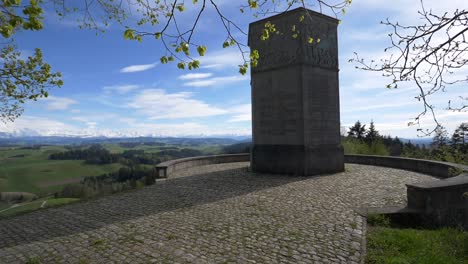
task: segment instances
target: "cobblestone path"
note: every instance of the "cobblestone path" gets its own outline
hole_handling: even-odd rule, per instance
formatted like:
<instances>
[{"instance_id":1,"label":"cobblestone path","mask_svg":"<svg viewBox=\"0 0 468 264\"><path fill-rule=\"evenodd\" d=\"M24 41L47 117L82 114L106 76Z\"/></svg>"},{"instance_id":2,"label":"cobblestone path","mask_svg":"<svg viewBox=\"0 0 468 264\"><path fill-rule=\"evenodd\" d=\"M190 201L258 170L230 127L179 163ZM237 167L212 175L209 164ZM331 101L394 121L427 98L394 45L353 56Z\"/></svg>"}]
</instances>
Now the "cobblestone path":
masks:
<instances>
[{"instance_id":1,"label":"cobblestone path","mask_svg":"<svg viewBox=\"0 0 468 264\"><path fill-rule=\"evenodd\" d=\"M422 174L387 168L346 164L346 172L318 177L295 177L250 173L247 167L248 163L229 164L205 166L187 170L170 179L142 189L66 206L42 210L8 219L0 220L0 263L64 263L358 263L362 260L361 250L365 236L365 220L352 210L357 207L368 206L400 205L405 203L406 195L405 183L429 180L434 178Z\"/></svg>"}]
</instances>

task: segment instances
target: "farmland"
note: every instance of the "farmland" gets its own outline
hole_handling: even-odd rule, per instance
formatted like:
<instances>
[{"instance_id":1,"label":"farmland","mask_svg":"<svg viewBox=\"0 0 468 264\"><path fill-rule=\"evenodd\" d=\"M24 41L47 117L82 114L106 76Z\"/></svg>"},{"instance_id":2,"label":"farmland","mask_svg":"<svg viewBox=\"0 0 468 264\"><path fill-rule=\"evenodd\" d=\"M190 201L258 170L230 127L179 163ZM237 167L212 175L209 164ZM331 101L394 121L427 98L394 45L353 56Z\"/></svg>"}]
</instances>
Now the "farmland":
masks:
<instances>
[{"instance_id":1,"label":"farmland","mask_svg":"<svg viewBox=\"0 0 468 264\"><path fill-rule=\"evenodd\" d=\"M40 196L59 191L67 184L77 182L85 176L95 176L115 171L124 166L120 163L104 164L88 164L82 160L52 160L48 158L50 154L67 151L67 147L62 145L46 145L48 146L32 147L19 146L7 147L0 147L0 192L29 192ZM172 152L176 152L182 149L191 149L199 151L202 154L215 154L221 151L222 145L212 145L208 144L194 145L169 144L161 143L152 144L134 143L130 144L118 143L105 143L101 145L112 153L122 153L128 150L142 150L146 153L151 153L160 154L162 159L170 159Z\"/></svg>"}]
</instances>

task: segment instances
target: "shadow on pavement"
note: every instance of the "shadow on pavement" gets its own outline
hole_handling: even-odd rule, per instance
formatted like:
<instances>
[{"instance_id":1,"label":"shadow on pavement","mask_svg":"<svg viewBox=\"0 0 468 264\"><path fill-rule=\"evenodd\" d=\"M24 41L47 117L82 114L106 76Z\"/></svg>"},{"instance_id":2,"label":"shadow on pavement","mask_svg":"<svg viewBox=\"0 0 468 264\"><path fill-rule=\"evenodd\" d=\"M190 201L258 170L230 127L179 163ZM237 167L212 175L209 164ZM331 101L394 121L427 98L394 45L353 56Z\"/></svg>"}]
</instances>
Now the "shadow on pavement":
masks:
<instances>
[{"instance_id":1,"label":"shadow on pavement","mask_svg":"<svg viewBox=\"0 0 468 264\"><path fill-rule=\"evenodd\" d=\"M66 206L38 211L8 219L0 220L0 248L10 247L32 242L45 240L60 236L65 236L100 228L110 224L183 208L210 203L233 197L240 196L257 191L307 179L303 177L284 176L252 173L248 171L247 167L232 169L185 177L170 179L140 190L117 194L86 202L79 203Z\"/></svg>"}]
</instances>

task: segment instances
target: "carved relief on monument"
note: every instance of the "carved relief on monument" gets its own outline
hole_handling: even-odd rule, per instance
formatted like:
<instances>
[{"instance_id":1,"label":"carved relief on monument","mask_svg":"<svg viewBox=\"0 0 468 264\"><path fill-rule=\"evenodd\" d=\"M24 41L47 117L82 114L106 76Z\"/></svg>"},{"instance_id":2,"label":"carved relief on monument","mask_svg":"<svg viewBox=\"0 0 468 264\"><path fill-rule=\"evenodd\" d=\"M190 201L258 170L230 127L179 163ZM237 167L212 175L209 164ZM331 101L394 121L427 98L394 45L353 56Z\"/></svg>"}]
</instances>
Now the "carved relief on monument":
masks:
<instances>
[{"instance_id":1,"label":"carved relief on monument","mask_svg":"<svg viewBox=\"0 0 468 264\"><path fill-rule=\"evenodd\" d=\"M338 69L337 41L336 30L333 28L337 26L333 22L321 20L314 17L306 18L307 22L299 22L300 13L295 13L288 16L281 17L275 22L275 26L279 34L271 33L269 40L260 40L266 22L260 22L251 26L249 34L249 43L255 43L255 48L259 51L260 57L257 67L252 68L253 73L271 69L288 66L295 64L306 64L325 68ZM299 33L296 39L293 36L291 28L295 27ZM316 42L308 43L308 37L313 37Z\"/></svg>"}]
</instances>

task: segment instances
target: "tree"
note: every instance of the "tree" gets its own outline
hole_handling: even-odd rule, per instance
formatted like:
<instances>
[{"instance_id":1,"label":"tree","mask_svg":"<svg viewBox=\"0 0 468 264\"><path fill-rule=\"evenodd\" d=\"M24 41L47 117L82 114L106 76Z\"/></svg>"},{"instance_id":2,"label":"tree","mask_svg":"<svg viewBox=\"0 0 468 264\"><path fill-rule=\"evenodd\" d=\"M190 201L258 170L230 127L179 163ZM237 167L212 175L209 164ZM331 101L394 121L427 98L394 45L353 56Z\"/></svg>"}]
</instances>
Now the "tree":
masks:
<instances>
[{"instance_id":1,"label":"tree","mask_svg":"<svg viewBox=\"0 0 468 264\"><path fill-rule=\"evenodd\" d=\"M437 148L447 145L448 141L448 134L445 128L441 126L438 126L435 130L432 145L433 146Z\"/></svg>"},{"instance_id":2,"label":"tree","mask_svg":"<svg viewBox=\"0 0 468 264\"><path fill-rule=\"evenodd\" d=\"M373 142L380 138L379 132L375 129L375 126L373 121L371 121L370 126L365 136L365 139L369 142Z\"/></svg>"},{"instance_id":3,"label":"tree","mask_svg":"<svg viewBox=\"0 0 468 264\"><path fill-rule=\"evenodd\" d=\"M367 125L361 125L360 121L358 120L353 126L349 128L348 135L349 137L353 137L359 139L363 139L366 134L366 131L365 126Z\"/></svg>"},{"instance_id":4,"label":"tree","mask_svg":"<svg viewBox=\"0 0 468 264\"><path fill-rule=\"evenodd\" d=\"M20 115L23 111L23 105L26 101L48 96L48 88L56 86L62 86L61 73L55 73L51 71L51 66L43 61L43 56L40 50L36 49L34 54L26 59L21 59L21 54L17 49L12 38L16 31L21 30L38 30L42 29L43 10L39 5L41 2L34 0L30 0L29 4L21 5L21 0L3 0L0 5L0 33L3 39L0 50L0 57L3 62L3 67L0 68L0 120L4 122L12 121Z\"/></svg>"},{"instance_id":5,"label":"tree","mask_svg":"<svg viewBox=\"0 0 468 264\"><path fill-rule=\"evenodd\" d=\"M468 76L457 77L457 73L461 73L468 68L468 9L458 9L450 13L436 14L431 10L427 10L424 6L423 0L421 0L421 8L419 12L421 24L414 25L402 25L397 22L393 22L388 19L381 23L391 28L390 38L391 44L384 52L390 52L388 57L376 63L373 59L369 62L355 54L355 58L349 60L357 63L356 67L364 70L381 72L384 77L390 77L391 81L386 87L390 89L396 89L400 83L410 82L418 88L420 94L415 98L423 104L423 110L408 125L418 125L422 117L429 112L436 124L435 129L422 131L426 135L436 132L440 125L429 97L446 90L452 85L468 82ZM468 109L468 98L460 96L458 104L454 105L452 101L448 101L447 110L462 111Z\"/></svg>"},{"instance_id":6,"label":"tree","mask_svg":"<svg viewBox=\"0 0 468 264\"><path fill-rule=\"evenodd\" d=\"M458 145L456 144L461 144L465 145L468 141L468 123L462 123L456 128L452 136L452 144Z\"/></svg>"}]
</instances>

